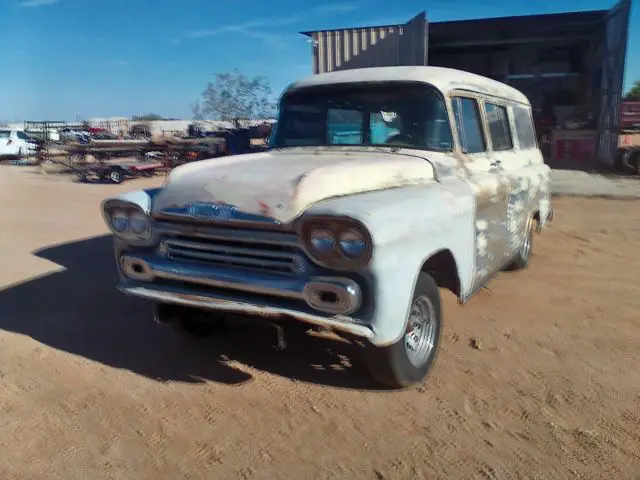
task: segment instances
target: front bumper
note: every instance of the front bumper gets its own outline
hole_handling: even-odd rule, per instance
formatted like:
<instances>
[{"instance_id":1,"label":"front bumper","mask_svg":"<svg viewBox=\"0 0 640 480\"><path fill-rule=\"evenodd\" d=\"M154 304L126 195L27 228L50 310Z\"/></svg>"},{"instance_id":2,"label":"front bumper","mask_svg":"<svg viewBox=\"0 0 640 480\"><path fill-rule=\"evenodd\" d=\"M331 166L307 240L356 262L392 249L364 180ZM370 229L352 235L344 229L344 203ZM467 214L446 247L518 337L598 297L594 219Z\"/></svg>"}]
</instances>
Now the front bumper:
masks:
<instances>
[{"instance_id":1,"label":"front bumper","mask_svg":"<svg viewBox=\"0 0 640 480\"><path fill-rule=\"evenodd\" d=\"M307 323L350 334L370 340L375 334L369 326L355 323L351 317L336 315L329 317L283 306L270 305L263 303L251 303L219 293L213 294L208 292L194 293L166 287L157 287L151 284L147 286L123 283L117 288L122 292L129 295L161 303L167 303L217 312L232 313L265 317L287 317Z\"/></svg>"}]
</instances>

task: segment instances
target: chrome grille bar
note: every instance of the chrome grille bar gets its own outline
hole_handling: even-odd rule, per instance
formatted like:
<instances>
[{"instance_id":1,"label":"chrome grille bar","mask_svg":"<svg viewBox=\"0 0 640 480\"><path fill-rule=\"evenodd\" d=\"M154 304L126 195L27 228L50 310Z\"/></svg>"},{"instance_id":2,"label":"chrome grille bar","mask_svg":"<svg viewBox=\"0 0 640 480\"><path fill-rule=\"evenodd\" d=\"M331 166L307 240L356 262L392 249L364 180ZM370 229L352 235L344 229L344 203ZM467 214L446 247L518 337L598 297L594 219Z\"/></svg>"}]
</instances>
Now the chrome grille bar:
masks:
<instances>
[{"instance_id":1,"label":"chrome grille bar","mask_svg":"<svg viewBox=\"0 0 640 480\"><path fill-rule=\"evenodd\" d=\"M267 273L284 274L294 274L300 271L302 263L301 255L290 246L273 244L263 244L239 241L234 239L209 239L181 237L177 238L168 238L162 241L161 248L169 259L177 261L186 261L231 267L244 268L262 271Z\"/></svg>"}]
</instances>

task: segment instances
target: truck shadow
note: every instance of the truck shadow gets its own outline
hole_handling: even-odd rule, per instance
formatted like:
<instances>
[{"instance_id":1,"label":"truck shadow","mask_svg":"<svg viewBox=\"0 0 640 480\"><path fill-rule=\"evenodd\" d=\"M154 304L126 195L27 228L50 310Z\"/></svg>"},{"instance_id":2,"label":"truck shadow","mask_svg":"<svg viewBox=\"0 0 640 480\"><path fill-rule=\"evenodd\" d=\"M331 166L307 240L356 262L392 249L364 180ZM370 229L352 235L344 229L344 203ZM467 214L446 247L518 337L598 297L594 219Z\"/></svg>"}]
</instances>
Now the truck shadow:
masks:
<instances>
[{"instance_id":1,"label":"truck shadow","mask_svg":"<svg viewBox=\"0 0 640 480\"><path fill-rule=\"evenodd\" d=\"M210 381L233 385L251 381L251 375L227 364L233 361L297 381L354 389L379 389L356 359L351 363L358 355L357 347L348 343L293 332L286 337L289 347L283 351L276 351L276 331L258 323L232 325L218 337L192 343L180 338L171 328L152 323L151 305L144 301L127 297L116 290L117 274L114 263L111 236L102 236L35 251L35 255L62 266L65 270L29 280L23 283L0 290L0 328L28 336L51 347L117 368L122 368L156 380L195 383Z\"/></svg>"}]
</instances>

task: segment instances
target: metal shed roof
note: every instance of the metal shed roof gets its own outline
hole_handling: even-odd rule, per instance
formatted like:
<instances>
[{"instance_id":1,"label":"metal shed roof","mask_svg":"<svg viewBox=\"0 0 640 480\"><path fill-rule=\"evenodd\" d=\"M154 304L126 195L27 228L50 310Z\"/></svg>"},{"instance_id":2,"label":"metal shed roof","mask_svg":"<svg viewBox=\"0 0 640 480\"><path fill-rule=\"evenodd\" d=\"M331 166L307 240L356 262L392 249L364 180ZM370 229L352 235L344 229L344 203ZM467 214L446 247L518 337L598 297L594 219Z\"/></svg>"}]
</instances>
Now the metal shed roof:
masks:
<instances>
[{"instance_id":1,"label":"metal shed roof","mask_svg":"<svg viewBox=\"0 0 640 480\"><path fill-rule=\"evenodd\" d=\"M463 34L469 34L469 28L473 28L474 36L478 33L477 28L487 31L494 30L517 30L523 28L530 30L542 29L546 30L576 27L580 28L600 22L608 11L605 10L594 10L590 11L570 12L547 14L487 18L433 22L429 21L429 35L445 35L450 31L449 35L454 37ZM401 26L404 24L389 24L385 25L370 25L299 32L306 36L311 37L316 33L333 32L364 28L392 28Z\"/></svg>"}]
</instances>

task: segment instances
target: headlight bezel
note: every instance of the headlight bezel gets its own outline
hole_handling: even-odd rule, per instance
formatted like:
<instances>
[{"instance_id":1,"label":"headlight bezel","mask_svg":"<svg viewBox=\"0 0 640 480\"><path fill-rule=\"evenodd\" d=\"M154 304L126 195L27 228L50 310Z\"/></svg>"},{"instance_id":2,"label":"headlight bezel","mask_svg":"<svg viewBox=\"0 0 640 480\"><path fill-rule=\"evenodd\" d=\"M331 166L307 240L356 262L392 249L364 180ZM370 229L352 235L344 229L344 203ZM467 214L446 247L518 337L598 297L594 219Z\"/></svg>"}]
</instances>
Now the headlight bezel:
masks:
<instances>
[{"instance_id":1,"label":"headlight bezel","mask_svg":"<svg viewBox=\"0 0 640 480\"><path fill-rule=\"evenodd\" d=\"M105 222L114 236L130 244L138 246L152 246L157 240L157 236L154 221L148 213L146 212L137 204L120 200L107 200L102 207L102 211ZM114 218L118 214L126 215L127 218L125 230L119 230L114 223ZM138 217L138 220L142 219L146 219L146 225L144 229L133 230L132 222L133 217Z\"/></svg>"},{"instance_id":2,"label":"headlight bezel","mask_svg":"<svg viewBox=\"0 0 640 480\"><path fill-rule=\"evenodd\" d=\"M362 269L370 263L373 255L373 241L370 233L363 223L351 217L337 216L309 216L300 219L297 229L304 251L314 262L323 267L343 271ZM362 254L355 256L350 256L341 245L341 239L344 233L352 232L361 238L364 243ZM325 251L321 251L314 247L312 240L312 233L319 231L329 232L333 240L331 248Z\"/></svg>"}]
</instances>

